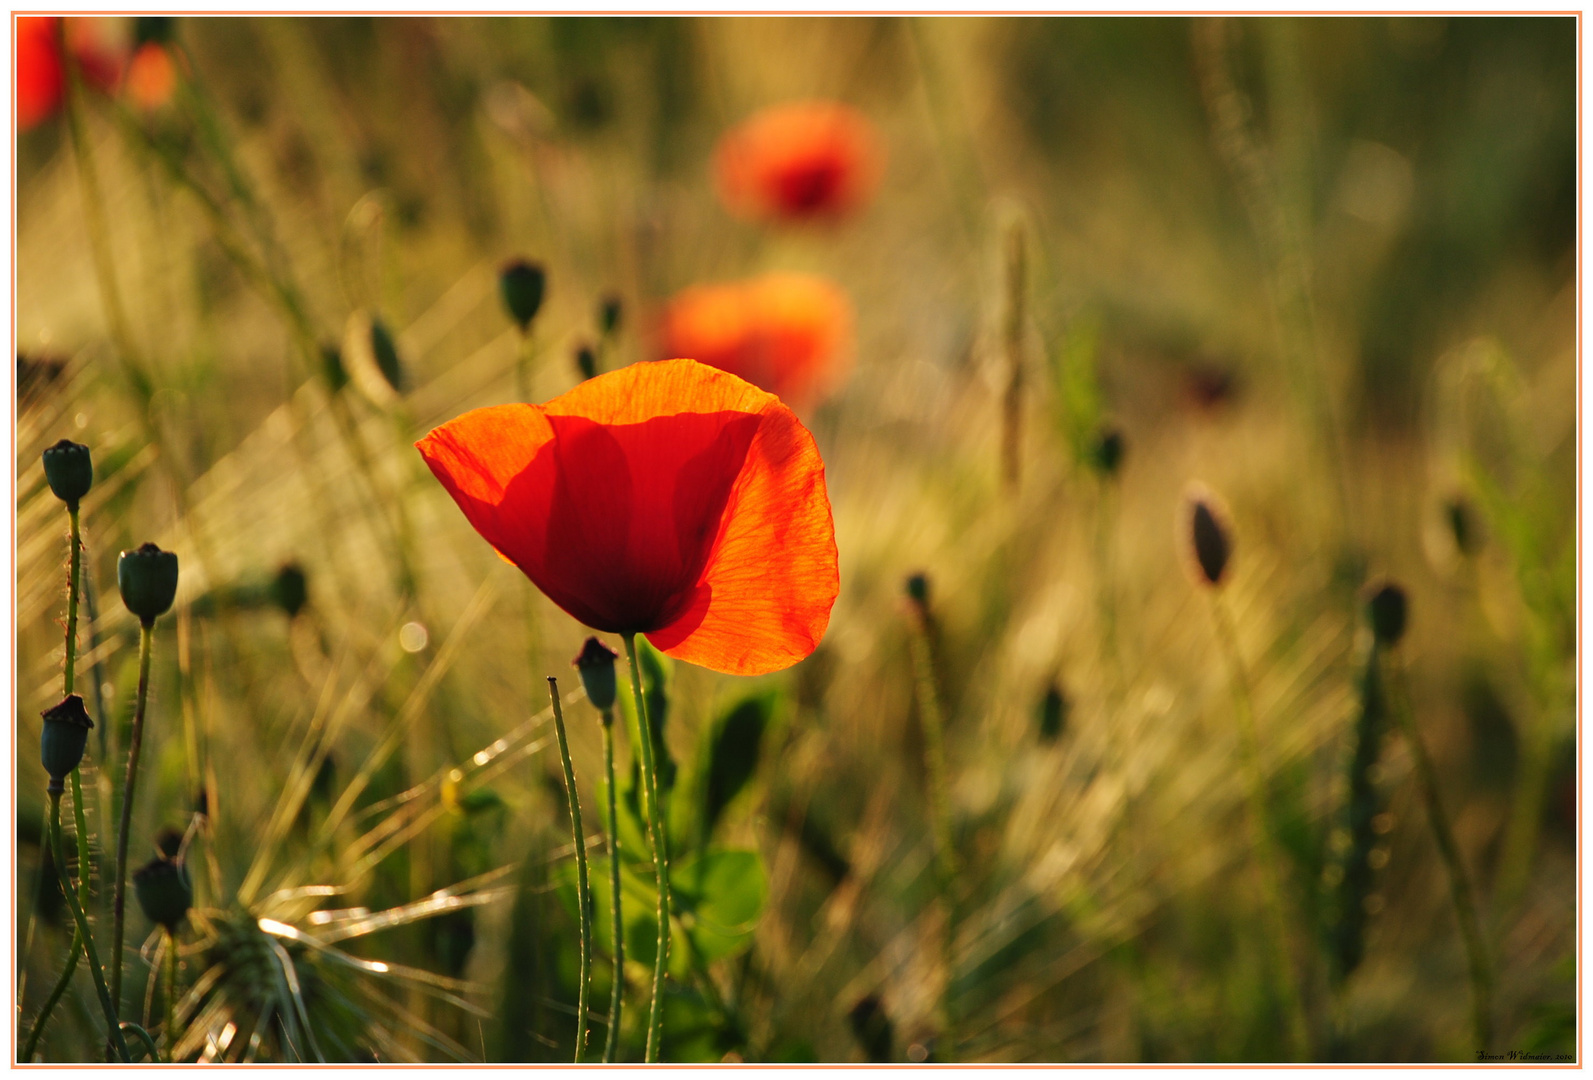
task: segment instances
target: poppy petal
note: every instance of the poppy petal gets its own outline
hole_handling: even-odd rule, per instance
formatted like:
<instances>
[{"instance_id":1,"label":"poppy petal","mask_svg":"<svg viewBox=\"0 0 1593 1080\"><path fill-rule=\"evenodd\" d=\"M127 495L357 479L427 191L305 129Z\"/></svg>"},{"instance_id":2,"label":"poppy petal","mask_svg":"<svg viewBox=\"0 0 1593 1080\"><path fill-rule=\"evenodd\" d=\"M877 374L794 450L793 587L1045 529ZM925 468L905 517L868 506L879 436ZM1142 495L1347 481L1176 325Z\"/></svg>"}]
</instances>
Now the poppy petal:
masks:
<instances>
[{"instance_id":1,"label":"poppy petal","mask_svg":"<svg viewBox=\"0 0 1593 1080\"><path fill-rule=\"evenodd\" d=\"M820 459L811 437L780 400L732 376L688 359L631 366L593 379L543 406L506 405L472 411L436 429L416 446L479 533L568 613L600 631L645 633L671 655L718 670L742 674L778 670L808 654L822 635L838 588L833 534Z\"/></svg>"}]
</instances>

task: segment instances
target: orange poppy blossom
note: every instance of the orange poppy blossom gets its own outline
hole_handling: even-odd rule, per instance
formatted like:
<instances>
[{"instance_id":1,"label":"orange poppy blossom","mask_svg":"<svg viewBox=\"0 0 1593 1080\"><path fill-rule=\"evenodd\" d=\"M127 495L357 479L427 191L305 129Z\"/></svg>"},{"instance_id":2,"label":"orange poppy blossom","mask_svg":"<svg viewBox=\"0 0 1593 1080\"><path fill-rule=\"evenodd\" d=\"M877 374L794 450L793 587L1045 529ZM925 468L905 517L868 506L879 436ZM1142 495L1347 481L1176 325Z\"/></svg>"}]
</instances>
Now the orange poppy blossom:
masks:
<instances>
[{"instance_id":1,"label":"orange poppy blossom","mask_svg":"<svg viewBox=\"0 0 1593 1080\"><path fill-rule=\"evenodd\" d=\"M720 196L731 212L746 219L795 221L842 216L863 205L873 193L883 173L884 154L874 128L862 114L848 106L834 102L814 101L790 103L765 109L730 130L721 139L714 153L714 172Z\"/></svg>"},{"instance_id":2,"label":"orange poppy blossom","mask_svg":"<svg viewBox=\"0 0 1593 1080\"><path fill-rule=\"evenodd\" d=\"M732 375L687 358L637 364L595 377L543 405L511 404L476 409L438 427L415 445L476 531L566 612L593 629L625 635L641 633L669 656L727 674L752 675L781 670L808 656L822 639L839 586L837 553L822 461L811 434L779 399Z\"/></svg>"},{"instance_id":3,"label":"orange poppy blossom","mask_svg":"<svg viewBox=\"0 0 1593 1080\"><path fill-rule=\"evenodd\" d=\"M693 286L677 294L666 306L660 322L661 353L671 356L689 356L745 379L800 409L836 386L849 364L854 320L852 308L845 294L826 278L798 273L772 273L746 281Z\"/></svg>"}]
</instances>

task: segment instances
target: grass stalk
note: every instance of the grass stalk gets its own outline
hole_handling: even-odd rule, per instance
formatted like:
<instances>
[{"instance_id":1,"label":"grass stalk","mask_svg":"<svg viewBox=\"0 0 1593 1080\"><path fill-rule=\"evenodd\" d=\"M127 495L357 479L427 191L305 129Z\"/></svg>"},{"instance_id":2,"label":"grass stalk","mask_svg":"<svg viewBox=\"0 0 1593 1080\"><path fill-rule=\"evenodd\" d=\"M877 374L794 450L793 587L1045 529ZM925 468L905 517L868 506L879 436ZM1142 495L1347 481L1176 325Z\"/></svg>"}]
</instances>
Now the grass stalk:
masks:
<instances>
[{"instance_id":1,"label":"grass stalk","mask_svg":"<svg viewBox=\"0 0 1593 1080\"><path fill-rule=\"evenodd\" d=\"M1468 974L1471 988L1473 1033L1477 1051L1488 1051L1492 1041L1492 975L1472 885L1442 802L1437 773L1419 732L1407 688L1403 667L1393 661L1394 712L1408 743L1413 758L1429 828L1439 852L1449 881L1451 898L1468 960Z\"/></svg>"},{"instance_id":2,"label":"grass stalk","mask_svg":"<svg viewBox=\"0 0 1593 1080\"><path fill-rule=\"evenodd\" d=\"M128 751L128 761L118 828L113 907L113 951L111 961L110 987L113 999L120 1001L122 954L125 925L126 871L131 818L146 709L152 642L152 622L144 622L140 630L140 659L136 703Z\"/></svg>"},{"instance_id":3,"label":"grass stalk","mask_svg":"<svg viewBox=\"0 0 1593 1080\"><path fill-rule=\"evenodd\" d=\"M652 729L641 682L634 633L626 633L623 638L630 669L632 690L637 712L643 783L658 894L658 938L648 1018L644 1062L657 1062L660 1049L662 1018L662 1000L670 939L671 902L667 863L667 839L658 794L658 784L652 745Z\"/></svg>"},{"instance_id":4,"label":"grass stalk","mask_svg":"<svg viewBox=\"0 0 1593 1080\"><path fill-rule=\"evenodd\" d=\"M112 994L108 991L84 911L75 894L66 867L60 824L60 791L51 791L50 796L50 830L52 849L63 893L72 912L79 936L88 956L90 970L108 1027L109 1041L124 1062L131 1061L131 1056L124 1040Z\"/></svg>"},{"instance_id":5,"label":"grass stalk","mask_svg":"<svg viewBox=\"0 0 1593 1080\"><path fill-rule=\"evenodd\" d=\"M564 774L576 856L579 941L579 964L577 1018L578 1033L573 1062L581 1063L589 1031L587 1002L591 960L591 934L590 917L592 902L580 805L556 678L549 676L547 680L549 685L555 729Z\"/></svg>"},{"instance_id":6,"label":"grass stalk","mask_svg":"<svg viewBox=\"0 0 1593 1080\"><path fill-rule=\"evenodd\" d=\"M606 1064L618 1059L622 1012L624 977L624 938L622 921L616 786L614 765L613 712L611 708L603 711L602 722L606 783L606 828L608 847L611 897L611 926L613 942L613 972L608 1027L602 1061Z\"/></svg>"},{"instance_id":7,"label":"grass stalk","mask_svg":"<svg viewBox=\"0 0 1593 1080\"><path fill-rule=\"evenodd\" d=\"M1252 699L1235 628L1220 593L1214 589L1209 593L1221 648L1229 671L1252 836L1252 845L1261 875L1268 924L1275 957L1276 994L1285 1011L1289 1028L1289 1040L1297 1060L1305 1057L1309 1050L1309 1030L1297 982L1283 898L1279 855L1268 813Z\"/></svg>"}]
</instances>

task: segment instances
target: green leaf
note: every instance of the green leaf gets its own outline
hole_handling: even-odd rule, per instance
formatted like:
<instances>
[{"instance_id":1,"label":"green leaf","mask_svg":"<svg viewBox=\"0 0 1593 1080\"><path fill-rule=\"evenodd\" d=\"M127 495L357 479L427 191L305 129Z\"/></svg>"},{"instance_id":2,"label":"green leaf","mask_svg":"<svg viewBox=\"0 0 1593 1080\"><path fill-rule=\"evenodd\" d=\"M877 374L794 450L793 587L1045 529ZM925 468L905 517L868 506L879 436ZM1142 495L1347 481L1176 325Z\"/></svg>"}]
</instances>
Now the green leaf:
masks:
<instances>
[{"instance_id":1,"label":"green leaf","mask_svg":"<svg viewBox=\"0 0 1593 1080\"><path fill-rule=\"evenodd\" d=\"M780 701L780 693L771 689L744 698L719 715L712 724L706 741L707 757L703 770L699 846L704 847L727 806L749 783L757 768L763 739Z\"/></svg>"}]
</instances>

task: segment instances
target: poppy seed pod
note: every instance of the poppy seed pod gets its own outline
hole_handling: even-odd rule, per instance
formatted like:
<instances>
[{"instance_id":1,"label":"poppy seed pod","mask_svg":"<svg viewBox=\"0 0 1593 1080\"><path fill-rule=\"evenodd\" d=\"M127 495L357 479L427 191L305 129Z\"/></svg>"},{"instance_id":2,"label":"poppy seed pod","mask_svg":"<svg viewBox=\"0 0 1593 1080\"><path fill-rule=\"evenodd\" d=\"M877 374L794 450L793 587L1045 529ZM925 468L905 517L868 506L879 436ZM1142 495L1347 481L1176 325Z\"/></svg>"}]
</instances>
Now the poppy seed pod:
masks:
<instances>
[{"instance_id":1,"label":"poppy seed pod","mask_svg":"<svg viewBox=\"0 0 1593 1080\"><path fill-rule=\"evenodd\" d=\"M592 348L588 345L583 343L577 347L574 356L577 368L583 380L595 377L597 373L596 362L596 356Z\"/></svg>"},{"instance_id":2,"label":"poppy seed pod","mask_svg":"<svg viewBox=\"0 0 1593 1080\"><path fill-rule=\"evenodd\" d=\"M1232 552L1232 545L1224 511L1220 507L1215 496L1203 489L1196 489L1186 495L1187 523L1183 538L1195 573L1202 583L1213 586L1220 584Z\"/></svg>"},{"instance_id":3,"label":"poppy seed pod","mask_svg":"<svg viewBox=\"0 0 1593 1080\"><path fill-rule=\"evenodd\" d=\"M290 562L281 566L268 588L269 599L291 619L299 613L308 601L307 580L304 570L296 563Z\"/></svg>"},{"instance_id":4,"label":"poppy seed pod","mask_svg":"<svg viewBox=\"0 0 1593 1080\"><path fill-rule=\"evenodd\" d=\"M42 452L43 468L50 487L56 496L72 509L76 509L80 501L90 490L93 478L91 455L88 447L66 439L62 439Z\"/></svg>"},{"instance_id":5,"label":"poppy seed pod","mask_svg":"<svg viewBox=\"0 0 1593 1080\"><path fill-rule=\"evenodd\" d=\"M1125 440L1121 430L1115 427L1105 427L1092 438L1088 450L1088 459L1091 466L1099 473L1106 476L1114 476L1120 468L1126 449Z\"/></svg>"},{"instance_id":6,"label":"poppy seed pod","mask_svg":"<svg viewBox=\"0 0 1593 1080\"><path fill-rule=\"evenodd\" d=\"M373 315L370 330L371 353L382 377L395 392L403 392L404 382L402 366L395 343L390 333L380 318Z\"/></svg>"},{"instance_id":7,"label":"poppy seed pod","mask_svg":"<svg viewBox=\"0 0 1593 1080\"><path fill-rule=\"evenodd\" d=\"M79 765L84 754L88 733L94 726L84 707L82 696L71 694L42 714L44 722L41 737L41 761L51 779L50 790L61 791L63 779Z\"/></svg>"},{"instance_id":8,"label":"poppy seed pod","mask_svg":"<svg viewBox=\"0 0 1593 1080\"><path fill-rule=\"evenodd\" d=\"M905 590L910 599L921 608L927 608L930 595L930 582L928 576L921 572L910 575L905 582Z\"/></svg>"},{"instance_id":9,"label":"poppy seed pod","mask_svg":"<svg viewBox=\"0 0 1593 1080\"><path fill-rule=\"evenodd\" d=\"M542 306L546 287L546 273L541 265L520 258L504 264L499 273L499 283L500 295L509 314L522 333L526 332Z\"/></svg>"},{"instance_id":10,"label":"poppy seed pod","mask_svg":"<svg viewBox=\"0 0 1593 1080\"><path fill-rule=\"evenodd\" d=\"M174 933L192 905L192 887L186 867L181 863L158 856L133 873L134 890L139 904L148 919Z\"/></svg>"},{"instance_id":11,"label":"poppy seed pod","mask_svg":"<svg viewBox=\"0 0 1593 1080\"><path fill-rule=\"evenodd\" d=\"M1407 613L1407 599L1403 589L1392 583L1385 583L1369 596L1366 607L1369 621L1378 644L1384 646L1392 646L1400 640L1406 627Z\"/></svg>"},{"instance_id":12,"label":"poppy seed pod","mask_svg":"<svg viewBox=\"0 0 1593 1080\"><path fill-rule=\"evenodd\" d=\"M618 655L594 636L587 639L580 654L574 659L573 664L577 668L589 701L601 712L608 713L615 703L617 692L615 665Z\"/></svg>"},{"instance_id":13,"label":"poppy seed pod","mask_svg":"<svg viewBox=\"0 0 1593 1080\"><path fill-rule=\"evenodd\" d=\"M619 327L622 315L622 300L616 293L608 293L601 298L598 310L598 325L603 336L607 337L615 333Z\"/></svg>"},{"instance_id":14,"label":"poppy seed pod","mask_svg":"<svg viewBox=\"0 0 1593 1080\"><path fill-rule=\"evenodd\" d=\"M138 548L121 552L118 562L118 585L125 606L147 626L171 608L175 597L178 580L178 559L175 553L163 550L153 543L146 543Z\"/></svg>"}]
</instances>

